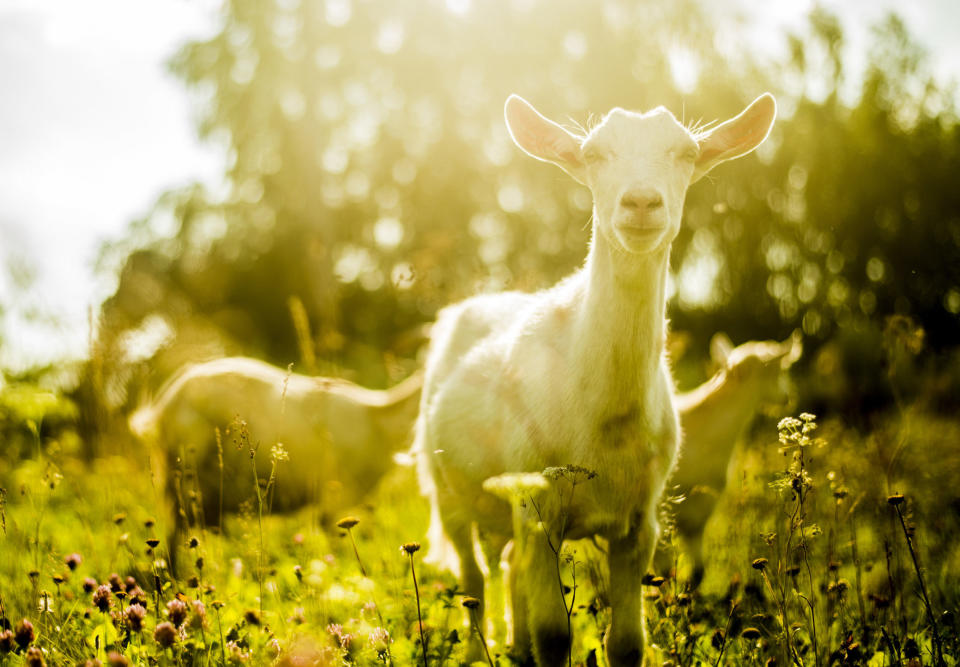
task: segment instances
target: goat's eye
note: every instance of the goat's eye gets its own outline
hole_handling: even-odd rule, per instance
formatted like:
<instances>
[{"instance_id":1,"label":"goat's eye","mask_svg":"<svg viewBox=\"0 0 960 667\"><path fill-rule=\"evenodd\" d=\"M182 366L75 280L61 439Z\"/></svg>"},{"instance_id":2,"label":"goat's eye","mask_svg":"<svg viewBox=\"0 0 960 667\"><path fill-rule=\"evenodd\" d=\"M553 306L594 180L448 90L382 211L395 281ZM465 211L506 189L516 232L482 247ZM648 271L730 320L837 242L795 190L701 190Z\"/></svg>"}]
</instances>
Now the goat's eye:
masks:
<instances>
[{"instance_id":1,"label":"goat's eye","mask_svg":"<svg viewBox=\"0 0 960 667\"><path fill-rule=\"evenodd\" d=\"M589 147L583 150L583 159L588 164L594 164L600 162L604 158L604 154L601 151L594 147Z\"/></svg>"}]
</instances>

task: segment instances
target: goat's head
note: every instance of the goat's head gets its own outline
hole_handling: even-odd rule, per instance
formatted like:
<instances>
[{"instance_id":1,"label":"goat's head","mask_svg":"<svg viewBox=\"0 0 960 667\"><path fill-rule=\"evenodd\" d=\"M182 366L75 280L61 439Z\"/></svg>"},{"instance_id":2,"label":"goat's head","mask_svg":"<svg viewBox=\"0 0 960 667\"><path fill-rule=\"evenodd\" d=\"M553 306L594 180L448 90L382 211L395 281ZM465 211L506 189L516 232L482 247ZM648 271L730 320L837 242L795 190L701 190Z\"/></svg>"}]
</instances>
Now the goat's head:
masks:
<instances>
[{"instance_id":1,"label":"goat's head","mask_svg":"<svg viewBox=\"0 0 960 667\"><path fill-rule=\"evenodd\" d=\"M768 135L776 114L775 99L768 93L759 97L737 116L708 130L694 134L686 128L668 111L661 107L642 114L615 108L584 137L572 133L538 113L528 102L515 95L509 97L505 106L505 119L514 142L529 155L558 165L574 178L589 187L593 193L596 231L603 235L613 246L632 253L651 252L668 246L678 234L686 189L718 163L744 155L755 149Z\"/></svg>"},{"instance_id":2,"label":"goat's head","mask_svg":"<svg viewBox=\"0 0 960 667\"><path fill-rule=\"evenodd\" d=\"M710 343L710 351L712 359L727 375L726 383L733 389L737 391L757 394L757 399L776 407L786 402L789 394L789 383L786 371L801 357L803 349L802 333L795 331L783 342L771 341L751 341L734 347L728 336L723 332L715 334Z\"/></svg>"}]
</instances>

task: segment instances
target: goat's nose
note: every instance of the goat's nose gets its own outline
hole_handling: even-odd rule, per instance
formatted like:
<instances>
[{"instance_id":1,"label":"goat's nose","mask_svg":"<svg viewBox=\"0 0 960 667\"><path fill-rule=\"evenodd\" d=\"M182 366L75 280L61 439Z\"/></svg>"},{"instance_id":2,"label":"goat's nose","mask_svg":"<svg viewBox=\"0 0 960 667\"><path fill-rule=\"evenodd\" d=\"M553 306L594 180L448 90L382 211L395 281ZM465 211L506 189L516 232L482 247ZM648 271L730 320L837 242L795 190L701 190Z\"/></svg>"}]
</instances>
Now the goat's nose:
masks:
<instances>
[{"instance_id":1,"label":"goat's nose","mask_svg":"<svg viewBox=\"0 0 960 667\"><path fill-rule=\"evenodd\" d=\"M649 212L657 210L663 206L663 199L659 192L651 188L634 188L624 193L620 203L623 208L639 212Z\"/></svg>"}]
</instances>

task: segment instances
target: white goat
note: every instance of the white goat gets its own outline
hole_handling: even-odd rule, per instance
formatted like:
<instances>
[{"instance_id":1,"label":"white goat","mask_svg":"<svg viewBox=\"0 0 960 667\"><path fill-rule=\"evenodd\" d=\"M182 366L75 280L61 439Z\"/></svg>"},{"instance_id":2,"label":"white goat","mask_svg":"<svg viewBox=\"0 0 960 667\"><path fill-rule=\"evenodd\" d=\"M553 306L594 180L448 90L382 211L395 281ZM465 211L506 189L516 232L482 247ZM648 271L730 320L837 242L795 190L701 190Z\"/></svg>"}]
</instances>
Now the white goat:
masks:
<instances>
[{"instance_id":1,"label":"white goat","mask_svg":"<svg viewBox=\"0 0 960 667\"><path fill-rule=\"evenodd\" d=\"M408 444L420 397L422 376L419 372L388 390L369 390L344 380L295 374L251 358L226 358L187 366L167 383L154 403L138 410L130 418L131 430L146 442L157 445L166 462L167 490L176 509L176 530L179 534L190 508L177 505L195 486L186 482L178 490L174 471L179 468L195 471L201 498L197 502L208 525L218 523L221 511L235 511L243 501L254 497L250 453L239 450L234 441L240 436L236 423L231 434L225 431L240 417L250 445L260 449L255 458L260 479L270 477L272 447L280 442L291 460L281 465L273 503L274 509L293 509L318 500L326 513L337 512L357 504L392 466L391 455ZM214 430L222 432L222 509L220 503L221 476Z\"/></svg>"},{"instance_id":2,"label":"white goat","mask_svg":"<svg viewBox=\"0 0 960 667\"><path fill-rule=\"evenodd\" d=\"M543 471L546 467L576 464L599 473L561 503L546 497L538 507L544 530L534 531L514 553L511 568L514 652L528 656L532 635L534 655L540 664L560 664L570 650L565 611L559 603L554 558L546 533L556 536L563 521L568 540L597 535L609 542L611 625L605 636L610 665L637 665L643 660L645 639L640 580L649 564L657 537L656 507L676 457L679 432L671 378L664 356L666 282L671 244L679 230L686 189L717 163L749 153L767 137L777 111L773 97L765 93L735 118L695 136L662 107L643 114L614 109L585 137L576 136L541 115L523 99L512 95L505 104L506 122L515 143L530 156L556 164L592 191L594 202L592 239L584 268L552 288L535 294L508 293L476 297L443 310L433 330L415 442L421 483L432 504L431 549L437 548L437 537L445 532L458 558L463 591L483 601L484 582L473 551L472 530L507 536L512 528L509 504L482 490L483 480L508 472Z\"/></svg>"},{"instance_id":3,"label":"white goat","mask_svg":"<svg viewBox=\"0 0 960 667\"><path fill-rule=\"evenodd\" d=\"M704 529L727 483L734 447L763 404L782 403L787 398L785 373L802 355L802 339L798 331L784 341L751 341L734 348L726 334L716 334L711 342L711 355L720 368L712 378L693 390L677 395L675 402L679 414L683 437L683 447L671 482L684 499L676 507L675 515L676 529L693 564L693 582L696 586L702 577L704 558L702 543ZM661 568L670 567L665 558L657 557Z\"/></svg>"}]
</instances>

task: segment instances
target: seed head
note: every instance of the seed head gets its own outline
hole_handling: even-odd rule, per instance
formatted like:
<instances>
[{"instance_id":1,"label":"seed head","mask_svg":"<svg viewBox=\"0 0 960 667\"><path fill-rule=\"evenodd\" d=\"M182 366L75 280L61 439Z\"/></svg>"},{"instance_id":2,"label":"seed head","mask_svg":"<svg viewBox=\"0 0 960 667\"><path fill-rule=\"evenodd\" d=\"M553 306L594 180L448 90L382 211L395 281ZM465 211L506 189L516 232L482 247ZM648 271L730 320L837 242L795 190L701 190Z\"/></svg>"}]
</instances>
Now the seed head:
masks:
<instances>
[{"instance_id":1,"label":"seed head","mask_svg":"<svg viewBox=\"0 0 960 667\"><path fill-rule=\"evenodd\" d=\"M108 581L111 592L117 593L124 590L124 584L120 577L117 573L113 573L109 575Z\"/></svg>"},{"instance_id":2,"label":"seed head","mask_svg":"<svg viewBox=\"0 0 960 667\"><path fill-rule=\"evenodd\" d=\"M162 648L167 648L173 645L176 641L178 634L176 628L169 622L162 622L157 625L154 631L154 639Z\"/></svg>"},{"instance_id":3,"label":"seed head","mask_svg":"<svg viewBox=\"0 0 960 667\"><path fill-rule=\"evenodd\" d=\"M129 629L134 632L141 632L143 628L143 622L146 616L146 608L138 604L132 604L124 609L123 614L124 621Z\"/></svg>"},{"instance_id":4,"label":"seed head","mask_svg":"<svg viewBox=\"0 0 960 667\"><path fill-rule=\"evenodd\" d=\"M761 557L760 558L754 559L751 564L752 568L759 571L764 571L768 563L768 559Z\"/></svg>"},{"instance_id":5,"label":"seed head","mask_svg":"<svg viewBox=\"0 0 960 667\"><path fill-rule=\"evenodd\" d=\"M751 640L757 640L762 636L760 631L754 627L748 627L742 631L741 635L744 639Z\"/></svg>"},{"instance_id":6,"label":"seed head","mask_svg":"<svg viewBox=\"0 0 960 667\"><path fill-rule=\"evenodd\" d=\"M420 544L417 542L411 542L401 545L401 551L411 556L416 552L420 550Z\"/></svg>"},{"instance_id":7,"label":"seed head","mask_svg":"<svg viewBox=\"0 0 960 667\"><path fill-rule=\"evenodd\" d=\"M72 553L65 557L64 562L67 567L72 571L75 571L78 566L82 563L82 558L80 554L76 553Z\"/></svg>"},{"instance_id":8,"label":"seed head","mask_svg":"<svg viewBox=\"0 0 960 667\"><path fill-rule=\"evenodd\" d=\"M15 644L14 634L10 629L0 630L0 655L6 654L11 652L14 650Z\"/></svg>"},{"instance_id":9,"label":"seed head","mask_svg":"<svg viewBox=\"0 0 960 667\"><path fill-rule=\"evenodd\" d=\"M473 610L477 609L480 605L480 601L478 598L467 596L462 599L462 606L468 609Z\"/></svg>"},{"instance_id":10,"label":"seed head","mask_svg":"<svg viewBox=\"0 0 960 667\"><path fill-rule=\"evenodd\" d=\"M904 503L905 499L904 495L899 493L891 495L887 498L887 502L892 506L898 506Z\"/></svg>"},{"instance_id":11,"label":"seed head","mask_svg":"<svg viewBox=\"0 0 960 667\"><path fill-rule=\"evenodd\" d=\"M349 516L343 518L338 521L336 525L340 528L345 530L349 530L355 526L359 523L359 519L353 516Z\"/></svg>"},{"instance_id":12,"label":"seed head","mask_svg":"<svg viewBox=\"0 0 960 667\"><path fill-rule=\"evenodd\" d=\"M35 639L35 633L33 624L28 619L22 619L16 626L14 632L14 640L21 650L25 650Z\"/></svg>"},{"instance_id":13,"label":"seed head","mask_svg":"<svg viewBox=\"0 0 960 667\"><path fill-rule=\"evenodd\" d=\"M111 591L110 587L107 585L100 585L92 595L92 602L97 607L100 612L104 613L108 612L112 604Z\"/></svg>"},{"instance_id":14,"label":"seed head","mask_svg":"<svg viewBox=\"0 0 960 667\"><path fill-rule=\"evenodd\" d=\"M186 619L189 612L187 605L179 599L173 599L167 604L166 608L168 616L171 622L178 628L182 625Z\"/></svg>"},{"instance_id":15,"label":"seed head","mask_svg":"<svg viewBox=\"0 0 960 667\"><path fill-rule=\"evenodd\" d=\"M112 650L107 656L107 663L108 667L128 667L132 664L129 659L123 655Z\"/></svg>"},{"instance_id":16,"label":"seed head","mask_svg":"<svg viewBox=\"0 0 960 667\"><path fill-rule=\"evenodd\" d=\"M127 592L129 598L130 604L140 606L146 609L147 605L147 594L138 586L137 586Z\"/></svg>"},{"instance_id":17,"label":"seed head","mask_svg":"<svg viewBox=\"0 0 960 667\"><path fill-rule=\"evenodd\" d=\"M82 587L85 593L90 593L96 589L98 585L97 581L91 577L87 577L83 580Z\"/></svg>"},{"instance_id":18,"label":"seed head","mask_svg":"<svg viewBox=\"0 0 960 667\"><path fill-rule=\"evenodd\" d=\"M32 646L27 650L24 663L30 667L45 667L46 664L44 659L43 652L38 646Z\"/></svg>"}]
</instances>

